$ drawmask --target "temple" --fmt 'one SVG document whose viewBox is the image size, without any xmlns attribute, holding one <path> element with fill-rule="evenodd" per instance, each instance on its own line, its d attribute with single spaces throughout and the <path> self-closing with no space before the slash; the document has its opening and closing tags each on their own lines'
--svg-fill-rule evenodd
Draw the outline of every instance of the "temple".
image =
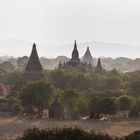
<svg viewBox="0 0 140 140">
<path fill-rule="evenodd" d="M 95 73 L 102 73 L 103 71 L 103 69 L 100 58 L 98 58 L 98 60 L 97 65 L 95 69 Z"/>
<path fill-rule="evenodd" d="M 87 47 L 87 49 L 83 57 L 82 62 L 88 64 L 93 64 L 93 58 L 90 52 L 89 47 Z"/>
<path fill-rule="evenodd" d="M 89 49 L 89 47 L 87 47 L 87 50 L 84 56 L 82 62 L 79 57 L 79 53 L 77 48 L 77 44 L 75 40 L 74 44 L 74 48 L 72 52 L 72 56 L 70 60 L 62 65 L 61 61 L 58 66 L 59 69 L 62 68 L 60 69 L 64 68 L 68 68 L 66 69 L 73 68 L 78 69 L 84 71 L 94 71 L 94 66 L 92 65 L 93 63 L 93 59 Z"/>
<path fill-rule="evenodd" d="M 14 86 L 11 90 L 11 94 L 14 95 L 18 93 L 21 89 L 23 89 L 26 84 L 32 81 L 45 80 L 45 75 L 44 75 L 42 66 L 39 60 L 38 54 L 36 49 L 36 45 L 34 42 L 31 54 L 25 69 L 25 71 L 21 77 L 17 80 Z"/>
<path fill-rule="evenodd" d="M 77 49 L 77 44 L 75 39 L 74 48 L 72 52 L 72 58 L 64 65 L 67 67 L 76 67 L 76 68 L 80 67 L 80 64 L 79 53 Z"/>
<path fill-rule="evenodd" d="M 74 48 L 72 52 L 72 56 L 70 60 L 68 62 L 64 62 L 63 64 L 60 62 L 59 61 L 58 68 L 60 69 L 64 69 L 64 68 L 68 69 L 73 68 L 81 70 L 87 72 L 102 73 L 103 71 L 103 67 L 102 67 L 100 58 L 99 57 L 98 62 L 96 68 L 93 64 L 93 58 L 89 49 L 89 47 L 87 47 L 87 49 L 82 59 L 83 60 L 80 60 L 79 55 L 78 49 L 77 48 L 77 44 L 75 40 L 74 44 Z"/>
</svg>

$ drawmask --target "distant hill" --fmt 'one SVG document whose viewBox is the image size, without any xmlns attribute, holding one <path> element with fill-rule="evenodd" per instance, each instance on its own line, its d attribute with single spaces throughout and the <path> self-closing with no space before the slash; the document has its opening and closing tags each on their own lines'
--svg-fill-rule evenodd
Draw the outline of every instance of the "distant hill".
<svg viewBox="0 0 140 140">
<path fill-rule="evenodd" d="M 87 46 L 89 46 L 91 53 L 93 57 L 102 57 L 100 56 L 116 58 L 117 57 L 140 58 L 140 45 L 128 45 L 116 43 L 109 43 L 98 41 L 94 41 L 80 42 L 79 43 L 77 39 L 78 48 L 80 57 L 82 57 L 84 54 L 86 50 Z M 29 57 L 33 42 L 30 42 L 25 40 L 13 38 L 14 39 L 6 39 L 4 40 L 0 39 L 0 56 L 5 56 L 5 55 L 17 57 L 19 56 L 23 56 L 27 55 Z M 35 41 L 35 42 L 37 45 L 38 52 L 40 57 L 52 58 L 56 58 L 58 56 L 64 56 L 71 57 L 71 53 L 73 49 L 74 41 L 69 44 L 57 44 L 57 45 L 52 42 L 52 44 L 45 44 L 39 43 Z"/>
</svg>

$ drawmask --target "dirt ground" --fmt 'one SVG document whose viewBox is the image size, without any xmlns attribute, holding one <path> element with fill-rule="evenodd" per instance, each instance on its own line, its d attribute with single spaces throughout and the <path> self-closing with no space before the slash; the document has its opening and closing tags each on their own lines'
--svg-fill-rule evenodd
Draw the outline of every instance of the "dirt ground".
<svg viewBox="0 0 140 140">
<path fill-rule="evenodd" d="M 6 138 L 14 138 L 22 134 L 25 129 L 35 126 L 35 127 L 50 128 L 54 127 L 71 126 L 79 126 L 87 130 L 92 129 L 96 130 L 94 131 L 105 132 L 114 136 L 123 136 L 127 135 L 135 130 L 139 130 L 140 128 L 140 121 L 104 121 L 90 120 L 86 120 L 68 121 L 57 121 L 44 119 L 38 120 L 36 119 L 32 120 L 23 118 L 15 117 L 0 117 L 0 140 L 2 140 Z"/>
</svg>

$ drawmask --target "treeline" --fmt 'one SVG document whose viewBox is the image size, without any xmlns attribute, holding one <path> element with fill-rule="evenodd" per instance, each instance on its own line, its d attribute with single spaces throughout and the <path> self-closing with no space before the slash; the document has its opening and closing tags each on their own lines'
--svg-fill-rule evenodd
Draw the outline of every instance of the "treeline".
<svg viewBox="0 0 140 140">
<path fill-rule="evenodd" d="M 119 73 L 115 70 L 105 72 L 101 74 L 87 73 L 73 69 L 70 70 L 66 69 L 58 69 L 51 71 L 44 71 L 48 81 L 33 82 L 28 84 L 18 95 L 19 96 L 13 97 L 9 96 L 9 103 L 10 105 L 9 110 L 16 114 L 20 113 L 24 113 L 27 115 L 33 115 L 37 114 L 41 117 L 45 109 L 49 110 L 49 114 L 50 118 L 63 119 L 78 119 L 84 116 L 88 116 L 96 119 L 101 118 L 102 114 L 106 116 L 109 114 L 116 114 L 121 111 L 124 115 L 124 117 L 137 118 L 139 117 L 140 107 L 140 71 L 137 71 L 129 73 Z M 4 83 L 12 86 L 22 73 L 23 72 L 15 71 L 4 75 L 0 77 L 0 80 Z"/>
<path fill-rule="evenodd" d="M 63 90 L 67 88 L 71 88 L 77 90 L 81 92 L 95 92 L 93 91 L 101 92 L 105 92 L 103 93 L 109 92 L 105 95 L 114 94 L 115 94 L 115 96 L 122 94 L 128 94 L 134 96 L 136 96 L 140 94 L 140 71 L 136 71 L 127 73 L 120 73 L 115 70 L 109 71 L 107 71 L 101 74 L 91 73 L 79 71 L 75 69 L 57 69 L 48 71 L 50 70 L 45 71 L 45 74 L 47 78 L 47 81 L 51 82 L 53 86 L 54 86 L 58 89 Z M 9 85 L 10 87 L 15 84 L 15 83 L 19 77 L 20 77 L 23 72 L 17 69 L 17 70 L 0 75 L 0 81 L 6 85 Z"/>
<path fill-rule="evenodd" d="M 109 71 L 104 72 L 103 74 L 89 73 L 82 72 L 77 70 L 62 69 L 58 70 L 59 69 L 52 71 L 48 74 L 49 79 L 56 88 L 64 89 L 68 88 L 72 88 L 80 91 L 89 90 L 95 91 L 104 92 L 104 93 L 109 92 L 113 94 L 113 92 L 120 94 L 125 93 L 134 96 L 136 96 L 140 94 L 140 86 L 139 88 L 140 82 L 140 71 L 131 72 L 127 73 L 120 73 L 115 70 Z"/>
</svg>

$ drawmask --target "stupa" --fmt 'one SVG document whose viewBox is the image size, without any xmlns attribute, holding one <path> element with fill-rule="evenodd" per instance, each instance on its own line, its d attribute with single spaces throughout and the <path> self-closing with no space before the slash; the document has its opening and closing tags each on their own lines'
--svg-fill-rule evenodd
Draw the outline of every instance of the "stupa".
<svg viewBox="0 0 140 140">
<path fill-rule="evenodd" d="M 95 69 L 95 73 L 102 73 L 103 71 L 103 69 L 100 58 L 98 58 L 98 60 L 97 65 Z"/>
<path fill-rule="evenodd" d="M 87 47 L 87 49 L 83 57 L 83 58 L 82 62 L 88 64 L 93 64 L 93 58 L 89 49 L 89 47 Z"/>
<path fill-rule="evenodd" d="M 16 94 L 24 88 L 27 83 L 34 81 L 45 80 L 45 75 L 44 75 L 42 66 L 39 60 L 38 54 L 37 52 L 36 45 L 34 42 L 31 54 L 25 69 L 25 71 L 21 77 L 17 80 L 14 86 L 11 90 L 11 94 L 14 95 Z"/>
</svg>

